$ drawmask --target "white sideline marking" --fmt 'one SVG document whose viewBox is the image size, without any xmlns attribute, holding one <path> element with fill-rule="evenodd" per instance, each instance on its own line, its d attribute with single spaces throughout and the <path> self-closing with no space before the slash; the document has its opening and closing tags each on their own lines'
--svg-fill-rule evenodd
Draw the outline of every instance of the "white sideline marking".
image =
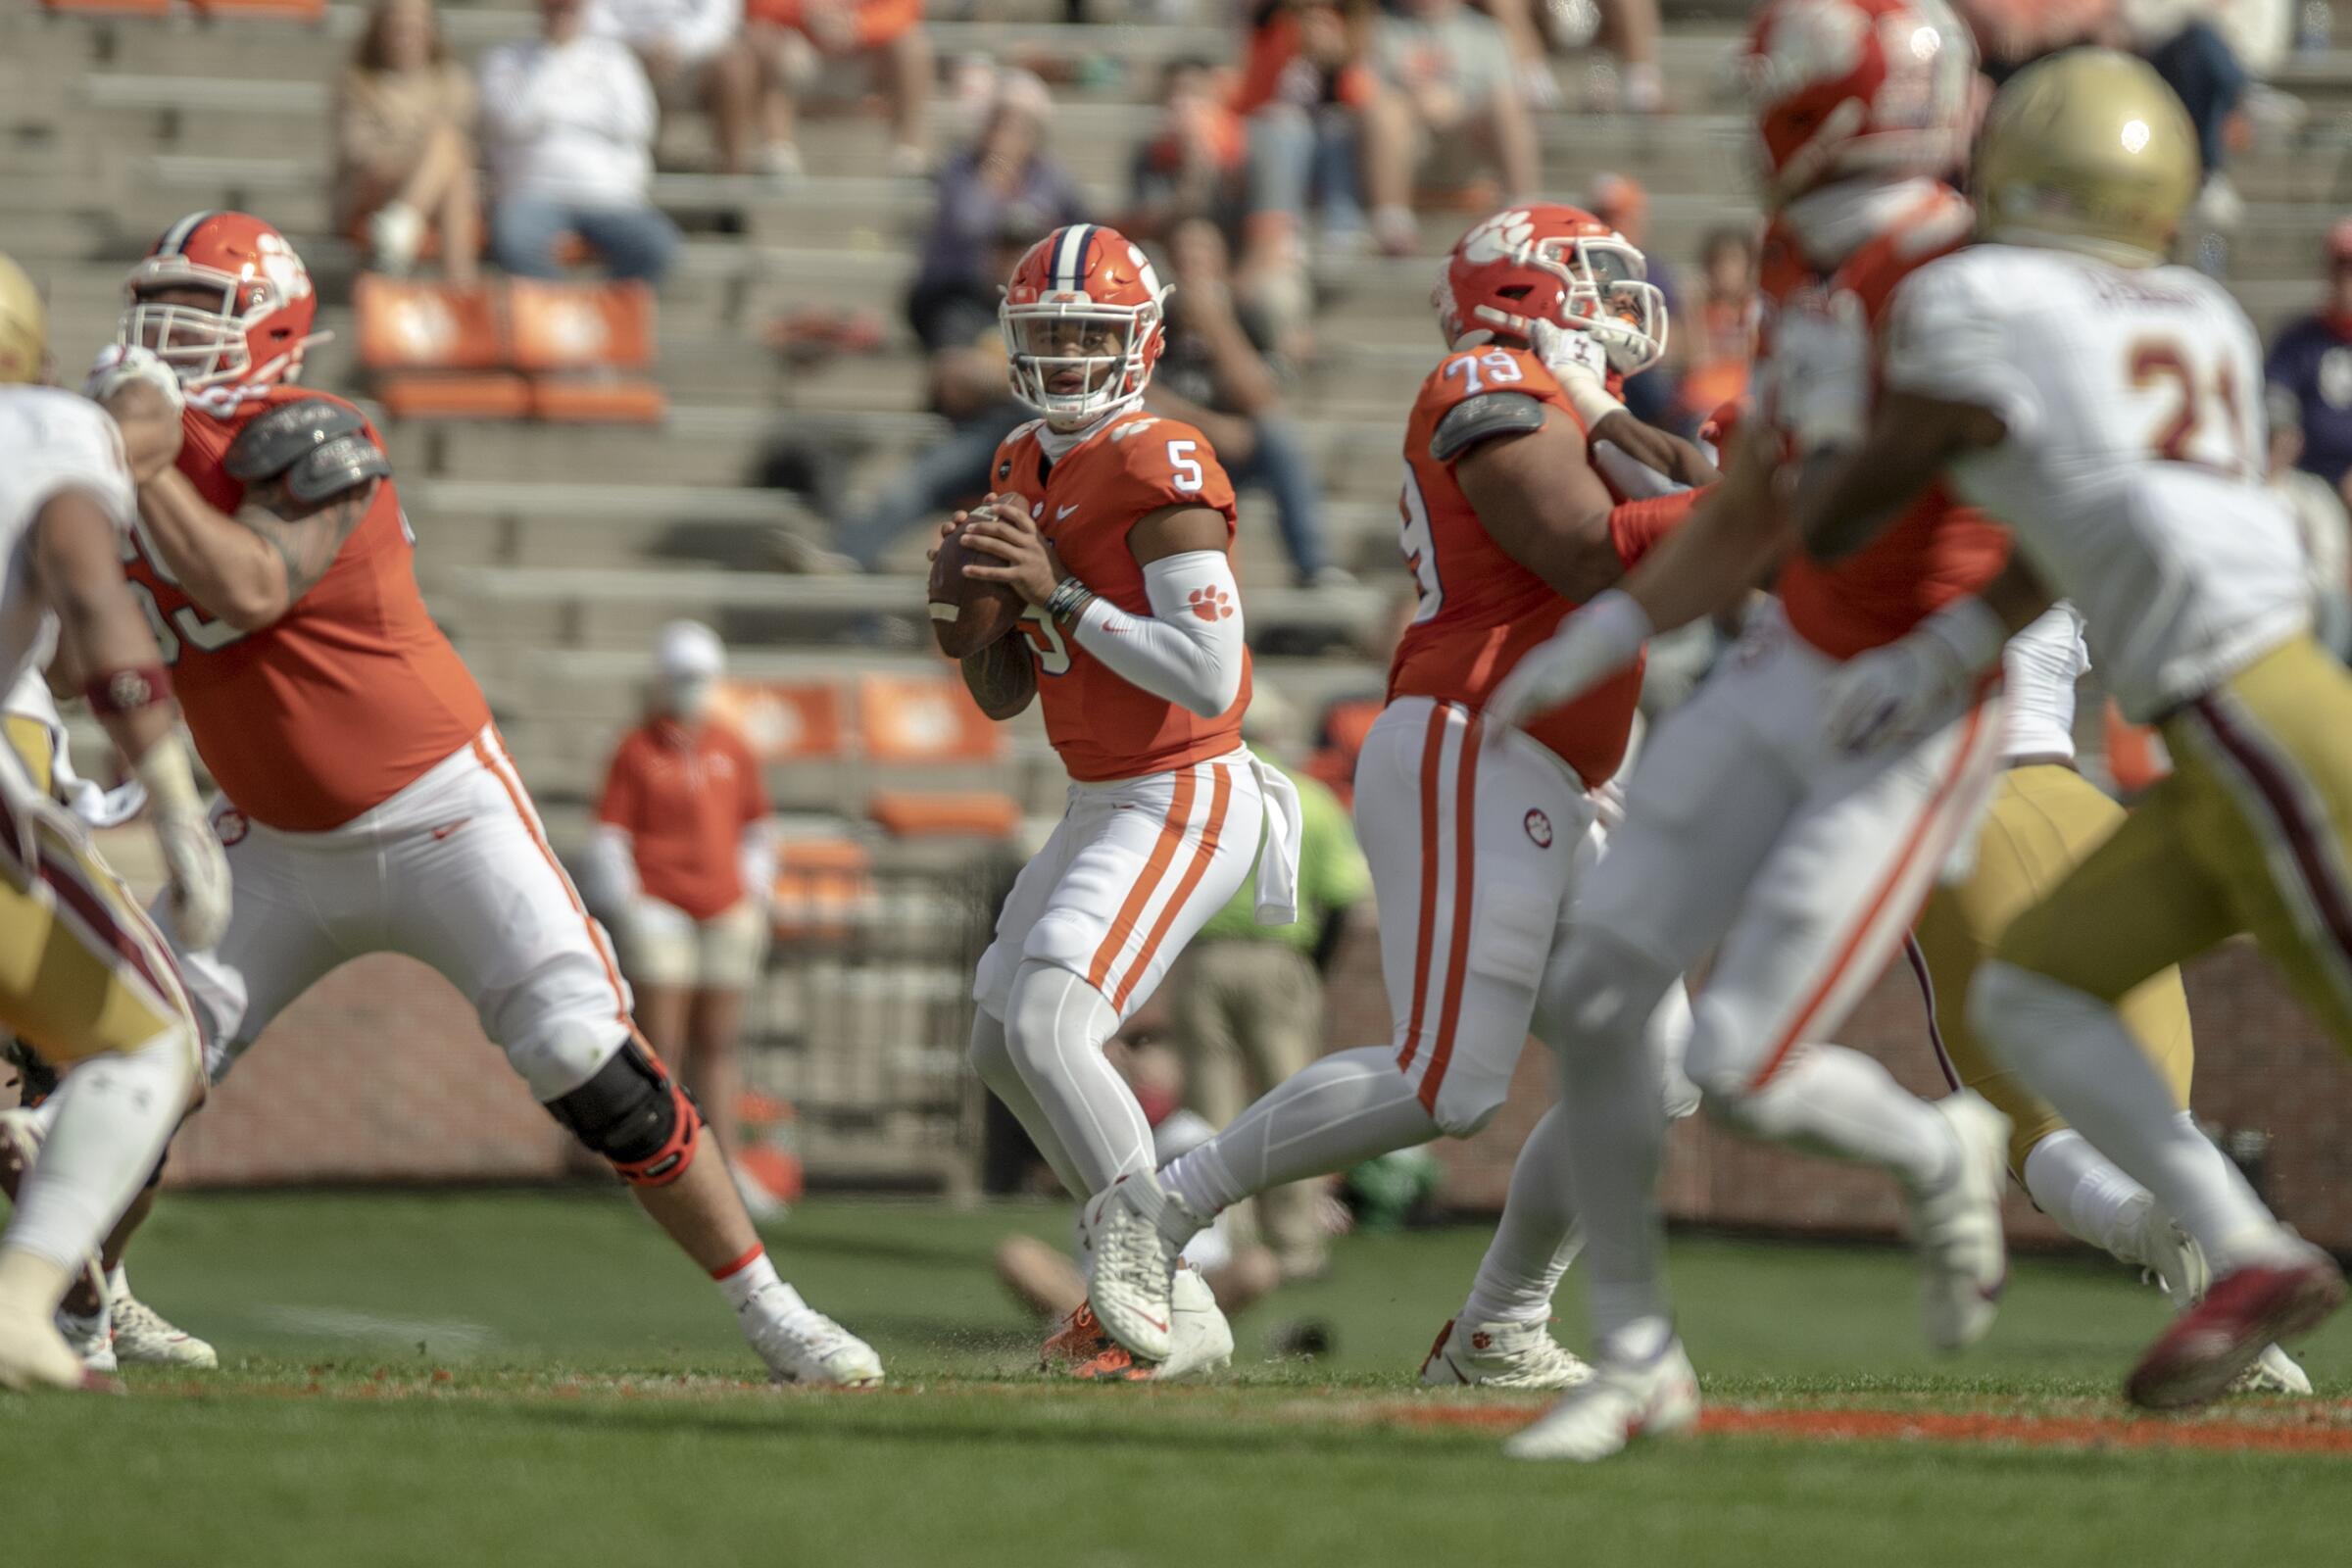
<svg viewBox="0 0 2352 1568">
<path fill-rule="evenodd" d="M 440 1350 L 479 1350 L 498 1341 L 499 1334 L 489 1326 L 465 1320 L 395 1317 L 343 1308 L 279 1305 L 263 1308 L 258 1315 L 272 1327 L 293 1332 L 317 1334 L 342 1339 L 424 1344 Z"/>
</svg>

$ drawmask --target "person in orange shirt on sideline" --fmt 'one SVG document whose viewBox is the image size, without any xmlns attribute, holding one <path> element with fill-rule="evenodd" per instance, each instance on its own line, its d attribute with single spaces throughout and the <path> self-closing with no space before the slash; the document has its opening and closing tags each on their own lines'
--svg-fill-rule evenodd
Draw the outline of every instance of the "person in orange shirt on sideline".
<svg viewBox="0 0 2352 1568">
<path fill-rule="evenodd" d="M 618 941 L 624 969 L 636 996 L 638 1020 L 663 1058 L 675 1066 L 724 1152 L 736 1153 L 737 1044 L 746 993 L 757 977 L 766 946 L 766 913 L 774 867 L 768 805 L 756 760 L 736 730 L 710 716 L 711 700 L 724 667 L 724 648 L 715 631 L 698 622 L 681 619 L 664 626 L 658 638 L 645 720 L 621 738 L 607 770 L 584 878 Z M 747 1183 L 739 1168 L 735 1180 L 755 1216 L 777 1207 L 774 1197 Z"/>
</svg>

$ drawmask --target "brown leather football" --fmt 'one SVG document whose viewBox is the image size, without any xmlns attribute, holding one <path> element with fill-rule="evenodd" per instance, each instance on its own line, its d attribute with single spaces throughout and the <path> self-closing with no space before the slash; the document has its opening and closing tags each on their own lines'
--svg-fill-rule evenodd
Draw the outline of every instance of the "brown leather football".
<svg viewBox="0 0 2352 1568">
<path fill-rule="evenodd" d="M 942 540 L 929 576 L 928 597 L 932 627 L 939 648 L 950 657 L 961 659 L 978 653 L 1011 633 L 1028 607 L 1020 595 L 1007 584 L 963 576 L 965 564 L 1004 564 L 1002 558 L 964 547 L 961 527 Z"/>
</svg>

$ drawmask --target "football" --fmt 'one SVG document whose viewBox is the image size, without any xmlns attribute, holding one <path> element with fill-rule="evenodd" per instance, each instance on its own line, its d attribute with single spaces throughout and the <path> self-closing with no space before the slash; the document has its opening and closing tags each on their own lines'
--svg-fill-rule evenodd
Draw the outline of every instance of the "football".
<svg viewBox="0 0 2352 1568">
<path fill-rule="evenodd" d="M 936 642 L 944 654 L 958 660 L 978 653 L 1010 633 L 1027 610 L 1026 602 L 1009 585 L 963 576 L 965 564 L 1003 564 L 1001 558 L 967 548 L 962 541 L 963 528 L 944 537 L 931 568 L 928 589 L 929 611 Z"/>
</svg>

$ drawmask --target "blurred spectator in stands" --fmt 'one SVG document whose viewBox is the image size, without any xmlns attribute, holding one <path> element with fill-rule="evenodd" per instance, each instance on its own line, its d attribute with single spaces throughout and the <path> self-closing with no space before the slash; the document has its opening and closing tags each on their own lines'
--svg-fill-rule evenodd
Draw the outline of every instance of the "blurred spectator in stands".
<svg viewBox="0 0 2352 1568">
<path fill-rule="evenodd" d="M 1475 7 L 1491 17 L 1501 30 L 1513 60 L 1518 63 L 1516 86 L 1524 104 L 1531 110 L 1555 110 L 1563 107 L 1563 97 L 1549 65 L 1547 40 L 1538 24 L 1534 0 L 1471 0 Z"/>
<path fill-rule="evenodd" d="M 2039 58 L 2062 49 L 2085 43 L 2125 45 L 2115 0 L 1953 0 L 1954 7 L 1974 33 L 1983 70 L 1997 83 Z"/>
<path fill-rule="evenodd" d="M 345 204 L 341 226 L 366 242 L 372 268 L 398 275 L 412 268 L 429 233 L 437 233 L 444 270 L 450 281 L 464 286 L 474 281 L 481 245 L 480 194 L 475 174 L 474 97 L 470 75 L 450 55 L 432 0 L 377 0 L 339 88 L 337 122 L 337 194 Z"/>
<path fill-rule="evenodd" d="M 760 108 L 760 71 L 759 56 L 745 35 L 742 0 L 588 0 L 588 32 L 624 42 L 639 57 L 661 104 L 702 107 L 710 116 L 720 171 L 733 174 L 748 170 Z"/>
<path fill-rule="evenodd" d="M 1661 28 L 1658 0 L 1600 0 L 1605 41 L 1616 57 L 1616 72 L 1596 79 L 1604 85 L 1593 106 L 1597 109 L 1646 115 L 1662 113 L 1666 108 L 1659 58 Z"/>
<path fill-rule="evenodd" d="M 906 306 L 908 321 L 926 351 L 926 403 L 949 421 L 949 432 L 899 467 L 871 503 L 840 516 L 829 552 L 785 533 L 774 539 L 787 570 L 874 570 L 891 544 L 910 529 L 989 490 L 989 468 L 998 443 L 1030 415 L 1010 395 L 998 310 L 1004 282 L 1025 249 L 1052 228 L 1083 217 L 1078 189 L 1066 172 L 1040 149 L 1050 98 L 1042 81 L 1024 71 L 1001 73 L 991 108 L 973 146 L 950 161 L 940 175 L 937 204 Z"/>
<path fill-rule="evenodd" d="M 1493 19 L 1454 0 L 1401 0 L 1400 10 L 1379 20 L 1372 57 L 1383 87 L 1366 119 L 1366 178 L 1376 241 L 1391 255 L 1411 254 L 1418 246 L 1418 229 L 1411 207 L 1414 181 L 1427 156 L 1436 152 L 1440 173 L 1454 177 L 1462 172 L 1453 155 L 1466 142 L 1497 167 L 1503 204 L 1533 198 L 1539 183 L 1537 139 L 1505 35 Z"/>
<path fill-rule="evenodd" d="M 2243 203 L 2225 170 L 2231 142 L 2245 130 L 2238 119 L 2252 80 L 2227 29 L 2224 12 L 2246 8 L 2240 0 L 2123 0 L 2122 13 L 2138 50 L 2180 98 L 2197 128 L 2205 177 L 2193 218 L 2219 229 L 2234 228 L 2243 219 Z M 2278 22 L 2283 47 L 2285 20 L 2281 14 Z"/>
<path fill-rule="evenodd" d="M 480 75 L 481 118 L 493 175 L 492 254 L 508 272 L 543 278 L 560 275 L 557 243 L 565 232 L 577 233 L 601 257 L 613 277 L 661 282 L 678 243 L 676 227 L 648 199 L 658 106 L 645 72 L 626 45 L 585 31 L 584 0 L 539 0 L 542 35 L 496 48 L 483 61 Z"/>
<path fill-rule="evenodd" d="M 2304 448 L 2298 407 L 2293 397 L 2274 385 L 2266 398 L 2269 438 L 2269 485 L 2292 514 L 2303 553 L 2316 636 L 2341 660 L 2352 655 L 2352 520 L 2337 487 L 2296 466 Z"/>
<path fill-rule="evenodd" d="M 757 760 L 740 735 L 711 714 L 725 655 L 719 636 L 700 622 L 680 619 L 660 630 L 643 721 L 622 737 L 608 767 L 582 870 L 581 885 L 614 935 L 635 999 L 635 1018 L 656 1050 L 692 1093 L 725 1152 L 737 1152 L 738 1041 L 746 993 L 757 980 L 766 946 L 774 858 L 767 801 Z"/>
<path fill-rule="evenodd" d="M 933 51 L 922 25 L 923 0 L 746 0 L 752 40 L 763 63 L 764 172 L 777 178 L 794 178 L 804 172 L 797 136 L 798 101 L 821 75 L 837 74 L 845 62 L 871 62 L 890 107 L 892 132 L 891 172 L 902 177 L 920 177 L 929 170 L 927 119 L 934 68 Z"/>
<path fill-rule="evenodd" d="M 1584 207 L 1643 252 L 1647 280 L 1661 290 L 1669 318 L 1668 348 L 1662 361 L 1624 383 L 1624 404 L 1638 418 L 1661 427 L 1688 430 L 1690 425 L 1678 423 L 1680 379 L 1687 357 L 1681 315 L 1683 301 L 1674 266 L 1648 247 L 1648 196 L 1641 183 L 1630 176 L 1610 172 L 1592 176 Z"/>
<path fill-rule="evenodd" d="M 1324 1050 L 1324 982 L 1352 916 L 1372 893 L 1369 869 L 1345 808 L 1329 789 L 1305 772 L 1284 766 L 1298 791 L 1301 815 L 1297 920 L 1284 926 L 1261 926 L 1254 919 L 1255 889 L 1244 886 L 1201 929 L 1168 974 L 1169 1039 L 1186 1063 L 1186 1103 L 1213 1127 L 1223 1127 L 1256 1100 L 1312 1063 Z M 1327 1261 L 1317 1184 L 1301 1183 L 1269 1191 L 1254 1200 L 1258 1231 L 1289 1280 L 1318 1275 Z M 1288 709 L 1270 686 L 1256 695 L 1244 720 L 1244 740 L 1261 757 L 1276 762 Z"/>
<path fill-rule="evenodd" d="M 1162 241 L 1179 225 L 1193 220 L 1209 220 L 1231 236 L 1239 235 L 1246 193 L 1247 139 L 1242 120 L 1226 100 L 1217 67 L 1204 59 L 1184 56 L 1167 63 L 1161 77 L 1159 122 L 1152 135 L 1137 147 L 1130 165 L 1129 210 L 1121 230 L 1138 241 Z"/>
<path fill-rule="evenodd" d="M 1752 225 L 1719 227 L 1706 234 L 1700 254 L 1700 290 L 1693 309 L 1688 303 L 1671 327 L 1684 340 L 1684 368 L 1677 397 L 1676 428 L 1694 430 L 1717 407 L 1745 395 L 1759 321 L 1758 244 Z"/>
<path fill-rule="evenodd" d="M 2292 400 L 2301 442 L 2296 465 L 2352 497 L 2345 480 L 2352 469 L 2352 216 L 2334 223 L 2326 244 L 2326 297 L 2318 312 L 2289 323 L 2276 337 L 2266 363 L 2266 377 L 2271 387 Z"/>
<path fill-rule="evenodd" d="M 1257 253 L 1278 246 L 1295 253 L 1311 207 L 1320 222 L 1322 245 L 1343 254 L 1359 249 L 1367 237 L 1361 170 L 1363 115 L 1380 89 L 1369 63 L 1375 9 L 1372 0 L 1254 0 L 1243 73 L 1230 102 L 1248 122 L 1248 226 L 1244 271 L 1258 270 Z"/>
<path fill-rule="evenodd" d="M 1276 521 L 1299 586 L 1348 585 L 1354 579 L 1329 564 L 1322 530 L 1319 484 L 1312 460 L 1299 434 L 1282 414 L 1282 374 L 1270 354 L 1271 333 L 1234 294 L 1225 238 L 1213 224 L 1195 219 L 1176 229 L 1167 248 L 1171 288 L 1167 303 L 1167 346 L 1144 402 L 1152 411 L 1195 424 L 1206 436 L 1238 489 L 1263 488 L 1274 503 Z"/>
<path fill-rule="evenodd" d="M 953 158 L 941 172 L 936 202 L 906 305 L 910 323 L 927 350 L 949 343 L 968 343 L 979 329 L 995 330 L 997 303 L 1010 265 L 997 266 L 1002 240 L 1014 232 L 1039 237 L 1052 228 L 1083 218 L 1083 200 L 1073 177 L 1042 147 L 1052 100 L 1044 83 L 1030 72 L 1000 72 L 994 97 L 973 146 Z"/>
</svg>

